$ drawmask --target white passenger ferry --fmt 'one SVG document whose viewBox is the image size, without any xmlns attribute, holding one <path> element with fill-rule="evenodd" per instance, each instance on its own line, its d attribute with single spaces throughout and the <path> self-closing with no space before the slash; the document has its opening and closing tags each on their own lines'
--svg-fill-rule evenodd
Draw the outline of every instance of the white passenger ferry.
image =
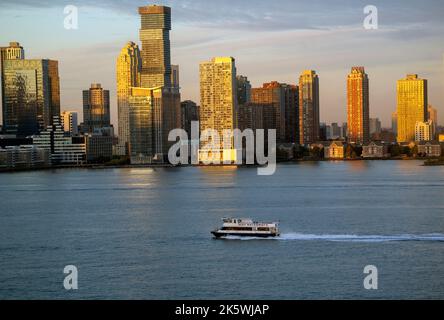
<svg viewBox="0 0 444 320">
<path fill-rule="evenodd" d="M 228 218 L 224 218 L 222 228 L 211 232 L 217 239 L 222 238 L 229 236 L 254 237 L 261 237 L 265 238 L 272 237 L 277 237 L 280 235 L 278 226 L 278 222 L 268 223 L 263 223 L 255 222 L 250 219 Z"/>
</svg>

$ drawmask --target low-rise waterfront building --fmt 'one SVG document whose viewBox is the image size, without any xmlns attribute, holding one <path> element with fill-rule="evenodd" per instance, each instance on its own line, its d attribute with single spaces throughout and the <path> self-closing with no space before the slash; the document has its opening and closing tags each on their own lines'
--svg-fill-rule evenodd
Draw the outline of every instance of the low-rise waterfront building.
<svg viewBox="0 0 444 320">
<path fill-rule="evenodd" d="M 51 165 L 50 159 L 50 155 L 49 150 L 41 148 L 31 145 L 24 145 L 20 146 L 9 146 L 5 148 L 0 148 L 0 168 L 16 169 L 33 168 L 47 167 Z"/>
<path fill-rule="evenodd" d="M 113 137 L 108 135 L 96 134 L 89 134 L 85 136 L 86 150 L 86 159 L 88 163 L 101 162 L 105 162 L 111 160 L 113 155 Z"/>
<path fill-rule="evenodd" d="M 324 145 L 324 158 L 327 159 L 344 159 L 345 151 L 344 145 L 342 141 L 332 141 L 332 142 L 326 145 Z"/>
<path fill-rule="evenodd" d="M 418 155 L 425 157 L 440 157 L 442 153 L 442 149 L 440 143 L 439 143 L 435 141 L 423 141 L 418 144 Z"/>
<path fill-rule="evenodd" d="M 371 142 L 368 144 L 363 146 L 362 153 L 362 157 L 365 158 L 385 158 L 389 157 L 388 149 L 387 145 L 384 144 L 380 142 Z"/>
<path fill-rule="evenodd" d="M 35 146 L 49 150 L 51 157 L 51 163 L 54 165 L 83 164 L 86 159 L 86 146 L 84 137 L 76 137 L 66 136 L 63 128 L 60 122 L 60 118 L 56 116 L 53 121 L 53 124 L 49 126 L 38 135 L 33 137 L 33 143 Z"/>
</svg>

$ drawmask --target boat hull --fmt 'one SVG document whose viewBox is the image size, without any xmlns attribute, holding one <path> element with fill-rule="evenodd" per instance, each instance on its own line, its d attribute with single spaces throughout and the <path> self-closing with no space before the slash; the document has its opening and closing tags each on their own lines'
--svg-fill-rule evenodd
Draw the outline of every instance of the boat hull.
<svg viewBox="0 0 444 320">
<path fill-rule="evenodd" d="M 279 234 L 273 233 L 251 233 L 253 232 L 245 233 L 238 232 L 234 233 L 229 233 L 217 231 L 212 231 L 213 236 L 217 239 L 221 239 L 225 238 L 229 236 L 244 237 L 252 237 L 257 238 L 255 237 L 262 238 L 274 238 L 279 236 Z"/>
</svg>

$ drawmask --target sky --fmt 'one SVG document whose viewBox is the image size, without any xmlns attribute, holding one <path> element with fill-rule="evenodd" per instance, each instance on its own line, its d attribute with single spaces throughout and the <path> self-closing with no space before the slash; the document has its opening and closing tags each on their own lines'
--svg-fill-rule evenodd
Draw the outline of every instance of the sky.
<svg viewBox="0 0 444 320">
<path fill-rule="evenodd" d="M 370 117 L 381 119 L 385 127 L 390 127 L 391 113 L 396 110 L 396 81 L 412 72 L 429 81 L 429 103 L 438 109 L 440 123 L 444 125 L 444 19 L 444 0 L 309 0 L 223 0 L 174 0 L 157 2 L 133 0 L 58 1 L 44 0 L 1 0 L 0 5 L 0 47 L 17 40 L 24 47 L 26 58 L 47 58 L 59 61 L 61 93 L 61 109 L 78 111 L 82 117 L 82 90 L 88 89 L 91 83 L 99 83 L 111 93 L 112 122 L 117 126 L 116 82 L 115 65 L 120 49 L 129 41 L 139 42 L 138 35 L 140 24 L 137 7 L 151 4 L 172 6 L 171 56 L 173 64 L 179 64 L 182 101 L 189 99 L 199 102 L 199 63 L 215 56 L 232 56 L 236 59 L 237 73 L 247 76 L 255 88 L 266 82 L 275 81 L 296 84 L 302 70 L 315 69 L 320 79 L 320 104 L 321 122 L 346 122 L 346 78 L 352 66 L 365 66 L 370 80 Z M 64 29 L 65 14 L 63 10 L 66 5 L 76 5 L 79 13 L 77 30 Z M 373 4 L 378 10 L 378 30 L 366 30 L 363 25 L 366 15 L 363 8 Z"/>
</svg>

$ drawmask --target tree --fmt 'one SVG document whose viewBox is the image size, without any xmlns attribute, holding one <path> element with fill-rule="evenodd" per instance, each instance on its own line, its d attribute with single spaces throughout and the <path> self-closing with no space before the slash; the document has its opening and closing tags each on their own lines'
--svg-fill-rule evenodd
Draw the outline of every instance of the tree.
<svg viewBox="0 0 444 320">
<path fill-rule="evenodd" d="M 315 146 L 311 148 L 310 152 L 310 156 L 314 159 L 318 160 L 322 158 L 322 149 L 320 147 L 316 146 Z"/>
</svg>

